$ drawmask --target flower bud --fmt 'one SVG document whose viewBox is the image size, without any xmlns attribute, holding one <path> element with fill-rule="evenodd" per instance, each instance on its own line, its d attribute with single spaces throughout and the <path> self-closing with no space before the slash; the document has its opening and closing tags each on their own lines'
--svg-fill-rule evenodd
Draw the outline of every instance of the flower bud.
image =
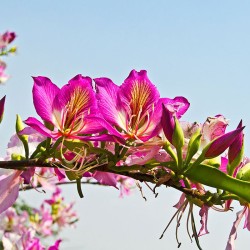
<svg viewBox="0 0 250 250">
<path fill-rule="evenodd" d="M 171 144 L 172 142 L 172 136 L 174 132 L 174 126 L 175 128 L 174 120 L 172 114 L 165 106 L 166 105 L 162 105 L 162 112 L 161 123 L 163 130 L 164 133 L 167 139 Z"/>
<path fill-rule="evenodd" d="M 175 123 L 174 132 L 172 138 L 172 143 L 175 147 L 176 148 L 182 148 L 184 144 L 184 134 L 181 126 L 180 125 L 179 121 L 175 116 L 174 118 Z"/>
<path fill-rule="evenodd" d="M 206 159 L 213 158 L 218 156 L 224 152 L 234 141 L 244 128 L 245 127 L 240 127 L 242 128 L 237 128 L 237 129 L 227 133 L 223 135 L 218 137 L 211 142 L 204 148 L 202 153 Z"/>
<path fill-rule="evenodd" d="M 6 96 L 4 96 L 0 101 L 0 124 L 2 121 L 4 113 L 4 109 L 5 101 Z"/>
<path fill-rule="evenodd" d="M 230 146 L 228 152 L 228 164 L 227 168 L 228 174 L 232 175 L 235 169 L 241 162 L 243 157 L 244 151 L 244 135 L 242 130 Z M 241 120 L 237 128 L 237 129 L 242 128 L 242 122 Z"/>
<path fill-rule="evenodd" d="M 16 117 L 16 133 L 19 138 L 22 142 L 25 150 L 25 155 L 27 159 L 29 156 L 29 152 L 28 139 L 28 135 L 20 135 L 19 132 L 24 129 L 24 123 L 22 121 L 20 116 L 18 114 Z"/>
<path fill-rule="evenodd" d="M 165 135 L 168 141 L 176 148 L 182 148 L 182 147 L 184 144 L 184 134 L 179 122 L 177 118 L 163 105 L 162 106 L 162 113 L 161 124 Z"/>
<path fill-rule="evenodd" d="M 250 163 L 248 163 L 242 167 L 238 172 L 236 176 L 236 178 L 244 181 L 250 181 Z"/>
<path fill-rule="evenodd" d="M 8 52 L 13 54 L 17 52 L 17 48 L 18 47 L 14 46 L 10 48 Z"/>
<path fill-rule="evenodd" d="M 188 144 L 188 148 L 186 158 L 186 164 L 190 164 L 189 163 L 194 155 L 197 153 L 200 147 L 201 140 L 201 136 L 202 136 L 200 132 L 200 129 L 197 129 L 193 135 L 191 137 Z"/>
<path fill-rule="evenodd" d="M 2 36 L 3 41 L 7 44 L 11 43 L 16 37 L 16 36 L 15 32 L 12 32 L 6 31 Z"/>
</svg>

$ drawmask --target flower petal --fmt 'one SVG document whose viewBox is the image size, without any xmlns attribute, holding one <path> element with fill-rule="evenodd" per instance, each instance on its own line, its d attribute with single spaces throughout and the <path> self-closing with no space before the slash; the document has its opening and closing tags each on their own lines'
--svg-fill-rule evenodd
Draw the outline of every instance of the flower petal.
<svg viewBox="0 0 250 250">
<path fill-rule="evenodd" d="M 54 171 L 57 177 L 58 177 L 58 181 L 60 181 L 66 177 L 64 173 L 63 174 L 61 170 L 58 169 L 60 168 L 54 168 Z"/>
<path fill-rule="evenodd" d="M 139 72 L 132 70 L 127 78 L 121 86 L 119 92 L 119 97 L 124 105 L 124 107 L 127 111 L 130 116 L 135 115 L 137 116 L 140 112 L 142 116 L 148 112 L 151 112 L 152 110 L 159 101 L 160 95 L 156 87 L 150 81 L 147 76 L 147 71 L 143 70 Z"/>
<path fill-rule="evenodd" d="M 134 152 L 126 158 L 125 165 L 129 166 L 136 165 L 134 164 L 142 165 L 146 164 L 149 160 L 153 159 L 158 152 L 159 152 L 160 148 L 160 146 L 154 145 L 155 146 L 147 147 L 137 147 L 139 148 L 134 151 L 136 152 Z"/>
<path fill-rule="evenodd" d="M 49 78 L 38 76 L 39 77 L 34 77 L 33 98 L 34 105 L 37 113 L 42 119 L 53 124 L 52 115 L 52 105 L 55 98 L 59 91 L 59 88 L 54 84 L 53 84 Z"/>
<path fill-rule="evenodd" d="M 173 99 L 168 98 L 164 98 L 162 99 L 165 106 L 167 106 L 168 110 L 172 113 L 176 114 L 176 116 L 178 119 L 186 112 L 190 105 L 190 104 L 186 98 L 181 96 L 178 96 Z"/>
<path fill-rule="evenodd" d="M 226 248 L 225 250 L 235 250 L 235 241 L 237 237 L 237 229 L 244 215 L 245 211 L 246 208 L 245 208 L 241 211 L 237 212 L 237 216 L 235 221 L 234 222 L 231 230 L 230 233 Z"/>
<path fill-rule="evenodd" d="M 69 81 L 68 84 L 64 85 L 61 89 L 53 103 L 53 110 L 55 109 L 60 111 L 67 106 L 68 117 L 69 116 L 73 116 L 77 113 L 88 112 L 92 113 L 91 112 L 93 108 L 97 109 L 97 105 L 94 92 L 91 85 L 92 81 L 91 78 L 87 77 L 83 77 L 82 75 L 77 75 Z M 90 111 L 88 110 L 91 109 Z"/>
<path fill-rule="evenodd" d="M 25 124 L 31 127 L 37 131 L 38 132 L 47 137 L 52 138 L 56 138 L 55 134 L 54 136 L 52 132 L 53 131 L 51 131 L 47 128 L 39 121 L 35 118 L 34 117 L 30 117 L 24 121 Z M 25 134 L 25 132 L 27 128 L 26 128 L 22 130 L 22 134 Z"/>
<path fill-rule="evenodd" d="M 244 215 L 245 213 L 245 217 L 244 228 L 247 228 L 250 232 L 250 216 L 249 205 L 246 205 L 245 211 Z"/>
<path fill-rule="evenodd" d="M 118 189 L 117 186 L 117 181 L 116 174 L 103 172 L 101 171 L 95 171 L 92 177 L 94 178 L 100 183 L 104 185 L 112 186 Z"/>
<path fill-rule="evenodd" d="M 119 87 L 113 83 L 110 79 L 106 78 L 98 78 L 94 79 L 96 86 L 96 90 L 97 94 L 96 95 L 98 102 L 98 106 L 103 116 L 110 124 L 115 125 L 119 125 L 118 118 L 119 120 L 118 103 L 117 98 Z"/>
<path fill-rule="evenodd" d="M 61 239 L 57 240 L 56 241 L 53 245 L 48 248 L 48 250 L 59 250 L 59 246 L 62 241 Z"/>
<path fill-rule="evenodd" d="M 32 176 L 34 175 L 35 171 L 35 167 L 31 167 L 26 170 L 22 172 L 21 176 L 24 180 L 24 184 L 29 184 Z"/>
<path fill-rule="evenodd" d="M 13 205 L 13 204 L 16 200 L 18 196 L 19 190 L 19 177 L 22 172 L 23 171 L 13 171 L 13 173 L 12 173 L 6 177 L 1 179 L 0 182 L 0 213 L 1 213 L 11 206 Z"/>
<path fill-rule="evenodd" d="M 205 143 L 206 144 L 216 138 L 220 136 L 225 134 L 226 127 L 228 126 L 228 122 L 223 115 L 217 115 L 214 117 L 208 117 L 206 121 L 203 125 L 202 130 L 202 139 Z"/>
<path fill-rule="evenodd" d="M 207 227 L 208 213 L 209 207 L 204 205 L 203 205 L 201 209 L 200 210 L 199 214 L 201 217 L 201 226 L 200 230 L 198 234 L 198 236 L 201 236 L 209 233 Z"/>
</svg>

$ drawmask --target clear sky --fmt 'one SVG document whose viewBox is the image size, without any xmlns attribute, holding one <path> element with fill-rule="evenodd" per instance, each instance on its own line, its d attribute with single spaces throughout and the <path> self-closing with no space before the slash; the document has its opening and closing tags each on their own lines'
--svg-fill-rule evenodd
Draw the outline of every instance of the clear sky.
<svg viewBox="0 0 250 250">
<path fill-rule="evenodd" d="M 122 83 L 132 69 L 146 69 L 151 80 L 159 89 L 162 97 L 173 97 L 182 95 L 189 99 L 191 106 L 183 119 L 203 122 L 207 117 L 222 114 L 230 120 L 229 130 L 234 129 L 242 118 L 245 125 L 246 154 L 250 156 L 250 114 L 249 110 L 250 80 L 250 1 L 219 0 L 202 1 L 194 0 L 160 1 L 134 0 L 120 1 L 116 0 L 94 1 L 74 0 L 70 1 L 48 0 L 39 1 L 29 0 L 1 0 L 0 33 L 8 29 L 17 33 L 18 37 L 15 42 L 18 46 L 18 56 L 7 58 L 8 72 L 12 77 L 4 86 L 0 86 L 0 97 L 7 94 L 5 119 L 0 128 L 1 154 L 3 154 L 9 138 L 14 132 L 15 113 L 19 113 L 24 119 L 30 116 L 36 116 L 31 97 L 32 81 L 31 76 L 43 75 L 49 77 L 55 83 L 61 86 L 78 73 L 92 77 L 108 76 L 118 84 Z M 63 244 L 63 249 L 86 249 L 90 250 L 135 249 L 175 249 L 174 224 L 161 241 L 157 239 L 175 210 L 171 207 L 178 201 L 179 194 L 170 190 L 161 189 L 159 198 L 155 199 L 148 193 L 149 202 L 145 203 L 138 193 L 124 199 L 118 199 L 118 192 L 111 188 L 97 187 L 84 187 L 85 198 L 81 201 L 77 196 L 76 187 L 64 187 L 68 199 L 76 199 L 81 220 L 77 230 L 67 230 L 67 237 L 70 241 Z M 236 214 L 217 215 L 211 211 L 208 225 L 210 234 L 201 238 L 201 243 L 204 249 L 223 249 Z M 250 232 L 240 230 L 238 236 L 237 245 L 239 250 L 249 245 Z M 190 244 L 183 230 L 179 237 L 183 244 L 182 249 L 195 249 L 195 244 Z M 37 203 L 39 194 L 34 192 L 22 195 Z M 185 222 L 181 225 L 185 229 Z"/>
</svg>

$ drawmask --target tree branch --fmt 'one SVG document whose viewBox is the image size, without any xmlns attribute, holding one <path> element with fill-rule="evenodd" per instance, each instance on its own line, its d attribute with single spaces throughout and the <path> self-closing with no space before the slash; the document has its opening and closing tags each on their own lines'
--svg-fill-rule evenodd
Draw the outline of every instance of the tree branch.
<svg viewBox="0 0 250 250">
<path fill-rule="evenodd" d="M 45 162 L 38 159 L 28 159 L 30 160 L 12 161 L 0 161 L 0 168 L 6 169 L 25 170 L 29 167 L 37 167 L 56 168 L 60 168 L 64 169 L 63 165 L 62 165 L 58 162 Z M 94 169 L 92 169 L 96 171 L 96 170 L 104 172 L 112 173 L 125 176 L 132 178 L 141 182 L 148 182 L 156 185 L 157 181 L 153 175 L 137 172 L 119 172 L 119 168 L 117 169 L 118 171 L 108 169 L 107 163 Z M 184 193 L 187 195 L 200 200 L 204 200 L 201 198 L 204 198 L 204 194 L 200 193 L 198 190 L 190 189 L 180 186 L 178 186 L 170 180 L 166 182 L 161 184 L 161 185 L 165 185 L 167 187 L 171 187 Z M 71 182 L 59 182 L 55 185 L 66 185 L 76 183 L 75 181 Z M 98 185 L 98 183 L 84 182 L 81 183 L 86 184 L 91 184 Z M 26 187 L 25 190 L 29 190 L 33 188 L 34 187 Z"/>
</svg>

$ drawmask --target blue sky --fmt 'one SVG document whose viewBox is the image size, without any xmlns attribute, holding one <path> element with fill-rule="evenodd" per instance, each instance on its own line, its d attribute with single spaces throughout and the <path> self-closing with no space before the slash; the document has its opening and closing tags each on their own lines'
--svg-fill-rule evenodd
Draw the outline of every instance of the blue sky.
<svg viewBox="0 0 250 250">
<path fill-rule="evenodd" d="M 1 151 L 2 155 L 9 138 L 14 131 L 15 114 L 19 113 L 24 119 L 30 116 L 36 116 L 31 97 L 32 81 L 31 76 L 43 75 L 49 77 L 55 83 L 61 86 L 74 76 L 80 73 L 94 78 L 104 76 L 111 78 L 120 85 L 132 69 L 146 69 L 151 80 L 159 89 L 162 97 L 173 97 L 183 95 L 190 101 L 191 107 L 182 119 L 203 122 L 209 116 L 223 113 L 230 121 L 229 130 L 234 129 L 242 118 L 245 125 L 246 154 L 250 155 L 250 114 L 249 110 L 250 80 L 250 15 L 250 1 L 211 1 L 166 1 L 111 1 L 58 1 L 6 0 L 1 2 L 0 33 L 7 29 L 15 31 L 18 37 L 15 42 L 18 46 L 18 55 L 7 58 L 8 72 L 12 76 L 5 86 L 0 86 L 0 96 L 7 95 L 5 119 L 0 128 Z M 67 231 L 68 236 L 74 240 L 65 243 L 65 249 L 117 249 L 153 249 L 175 249 L 174 232 L 170 230 L 164 239 L 159 242 L 158 237 L 174 210 L 171 206 L 177 201 L 179 194 L 170 190 L 161 189 L 159 200 L 148 194 L 151 200 L 145 205 L 138 192 L 132 196 L 122 200 L 118 199 L 118 193 L 114 190 L 96 187 L 86 188 L 86 199 L 79 201 L 74 187 L 64 187 L 68 198 L 75 197 L 80 215 L 82 211 L 79 229 L 75 231 Z M 201 239 L 204 249 L 223 249 L 232 223 L 236 214 L 216 216 L 212 211 L 209 223 L 211 233 Z M 239 231 L 237 244 L 239 248 L 245 246 L 249 232 Z M 184 235 L 183 249 L 194 249 L 195 245 L 190 243 Z M 24 194 L 28 197 L 38 197 L 34 194 Z"/>
</svg>

